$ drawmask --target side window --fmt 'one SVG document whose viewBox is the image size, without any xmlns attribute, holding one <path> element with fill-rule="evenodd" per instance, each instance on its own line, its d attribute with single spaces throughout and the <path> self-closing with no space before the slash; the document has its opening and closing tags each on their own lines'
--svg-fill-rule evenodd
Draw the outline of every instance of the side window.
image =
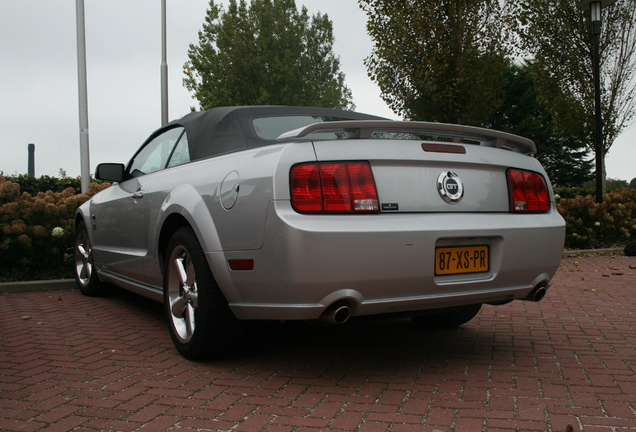
<svg viewBox="0 0 636 432">
<path fill-rule="evenodd" d="M 184 132 L 179 141 L 177 145 L 174 149 L 169 161 L 167 167 L 171 167 L 179 165 L 186 163 L 190 161 L 190 157 L 187 136 L 188 135 Z"/>
<path fill-rule="evenodd" d="M 169 130 L 156 137 L 145 145 L 136 155 L 131 163 L 128 171 L 132 177 L 137 177 L 157 171 L 166 167 L 176 145 L 184 130 L 181 126 Z"/>
</svg>

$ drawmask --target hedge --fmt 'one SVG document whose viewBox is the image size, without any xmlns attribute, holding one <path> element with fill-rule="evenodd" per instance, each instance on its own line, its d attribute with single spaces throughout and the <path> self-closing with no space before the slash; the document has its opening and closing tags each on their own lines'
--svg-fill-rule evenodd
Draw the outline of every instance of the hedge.
<svg viewBox="0 0 636 432">
<path fill-rule="evenodd" d="M 0 174 L 0 282 L 21 280 L 52 279 L 72 276 L 72 254 L 74 238 L 74 217 L 76 209 L 93 195 L 109 186 L 108 183 L 91 183 L 88 194 L 79 194 L 74 187 L 70 186 L 60 191 L 40 191 L 33 194 L 21 190 L 20 184 L 6 179 Z M 44 178 L 39 184 L 46 183 L 49 178 Z"/>
<path fill-rule="evenodd" d="M 47 176 L 35 177 L 24 174 L 13 176 L 5 176 L 6 180 L 19 185 L 21 192 L 27 192 L 31 195 L 34 196 L 41 192 L 46 192 L 50 191 L 55 192 L 61 192 L 70 187 L 79 195 L 81 191 L 81 183 L 80 178 L 64 177 L 60 178 Z"/>
<path fill-rule="evenodd" d="M 630 189 L 624 189 L 604 194 L 602 203 L 597 204 L 593 195 L 578 195 L 573 198 L 561 198 L 560 195 L 556 195 L 558 209 L 566 222 L 566 233 L 565 248 L 570 249 L 588 249 L 612 247 L 621 247 L 633 241 L 636 236 L 636 190 Z"/>
</svg>

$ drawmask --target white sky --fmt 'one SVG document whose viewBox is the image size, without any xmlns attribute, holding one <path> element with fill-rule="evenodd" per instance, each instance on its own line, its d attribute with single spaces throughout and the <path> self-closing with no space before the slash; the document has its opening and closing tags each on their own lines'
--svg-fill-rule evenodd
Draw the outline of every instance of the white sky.
<svg viewBox="0 0 636 432">
<path fill-rule="evenodd" d="M 36 144 L 35 176 L 46 175 L 57 176 L 61 167 L 72 178 L 80 174 L 76 20 L 76 0 L 0 0 L 0 171 L 8 175 L 26 173 L 28 162 L 28 143 Z M 85 0 L 89 134 L 91 173 L 100 162 L 127 162 L 135 150 L 161 124 L 160 91 L 161 33 L 160 0 Z M 305 4 L 310 14 L 327 13 L 333 24 L 335 37 L 334 52 L 339 58 L 358 111 L 398 119 L 380 98 L 379 88 L 368 78 L 363 61 L 371 52 L 372 43 L 365 30 L 366 16 L 354 0 L 295 0 L 298 8 Z M 169 119 L 179 118 L 199 105 L 182 85 L 182 66 L 186 62 L 189 43 L 197 43 L 209 0 L 167 0 L 169 89 Z M 636 176 L 636 126 L 632 126 L 617 139 L 606 159 L 608 176 L 629 181 Z"/>
</svg>

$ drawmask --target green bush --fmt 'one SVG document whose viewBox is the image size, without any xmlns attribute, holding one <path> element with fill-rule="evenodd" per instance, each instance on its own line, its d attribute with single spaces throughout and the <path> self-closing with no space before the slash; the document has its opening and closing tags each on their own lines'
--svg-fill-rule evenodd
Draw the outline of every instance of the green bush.
<svg viewBox="0 0 636 432">
<path fill-rule="evenodd" d="M 597 204 L 593 195 L 579 195 L 573 198 L 564 198 L 557 196 L 558 210 L 567 222 L 565 248 L 570 249 L 586 249 L 623 246 L 632 241 L 636 233 L 636 190 L 630 189 L 623 189 L 604 194 L 602 203 Z"/>
<path fill-rule="evenodd" d="M 75 188 L 70 186 L 60 191 L 39 192 L 33 194 L 21 190 L 20 184 L 7 180 L 0 174 L 0 281 L 46 279 L 70 276 L 74 235 L 74 215 L 78 207 L 96 193 L 108 187 L 108 183 L 91 183 L 89 194 L 78 194 Z M 39 180 L 45 184 L 48 179 Z"/>
<path fill-rule="evenodd" d="M 26 192 L 33 196 L 37 195 L 40 192 L 46 192 L 50 191 L 55 192 L 61 192 L 70 187 L 74 189 L 75 193 L 80 194 L 81 192 L 81 181 L 79 177 L 77 178 L 64 177 L 60 178 L 52 177 L 46 175 L 39 177 L 34 177 L 24 174 L 13 176 L 5 176 L 5 180 L 20 185 L 20 192 Z"/>
<path fill-rule="evenodd" d="M 571 198 L 575 198 L 579 196 L 595 195 L 595 191 L 594 187 L 590 188 L 584 187 L 555 187 L 554 190 L 555 195 L 561 198 L 561 199 L 566 198 L 570 199 Z"/>
</svg>

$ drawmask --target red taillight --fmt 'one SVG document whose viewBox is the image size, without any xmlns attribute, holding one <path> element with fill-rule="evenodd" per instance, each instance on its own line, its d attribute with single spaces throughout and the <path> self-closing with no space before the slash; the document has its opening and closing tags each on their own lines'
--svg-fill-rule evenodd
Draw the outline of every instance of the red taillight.
<svg viewBox="0 0 636 432">
<path fill-rule="evenodd" d="M 291 177 L 291 197 L 293 206 L 297 211 L 304 212 L 319 212 L 323 210 L 322 190 L 321 186 L 319 165 L 313 164 L 311 165 L 300 165 L 292 168 Z"/>
<path fill-rule="evenodd" d="M 293 208 L 299 212 L 379 212 L 377 192 L 372 172 L 369 164 L 365 162 L 332 162 L 297 165 L 291 169 L 291 200 Z"/>
<path fill-rule="evenodd" d="M 550 198 L 546 182 L 543 176 L 537 173 L 512 169 L 508 169 L 508 175 L 511 198 L 511 206 L 513 212 L 525 213 L 536 212 L 548 212 L 551 207 Z"/>
</svg>

